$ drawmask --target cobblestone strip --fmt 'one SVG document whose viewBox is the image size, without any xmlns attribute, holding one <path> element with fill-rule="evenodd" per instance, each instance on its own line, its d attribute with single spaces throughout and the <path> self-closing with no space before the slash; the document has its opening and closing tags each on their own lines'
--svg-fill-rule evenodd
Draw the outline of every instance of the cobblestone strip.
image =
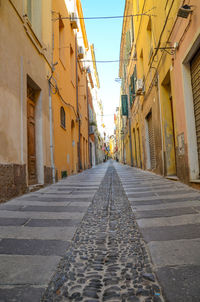
<svg viewBox="0 0 200 302">
<path fill-rule="evenodd" d="M 57 271 L 53 277 L 41 301 L 43 302 L 72 301 L 76 301 L 93 302 L 97 301 L 150 302 L 158 302 L 163 301 L 161 294 L 160 288 L 152 271 L 150 260 L 136 223 L 130 206 L 116 171 L 113 166 L 110 166 L 90 207 L 75 235 L 71 246 L 60 263 Z"/>
</svg>

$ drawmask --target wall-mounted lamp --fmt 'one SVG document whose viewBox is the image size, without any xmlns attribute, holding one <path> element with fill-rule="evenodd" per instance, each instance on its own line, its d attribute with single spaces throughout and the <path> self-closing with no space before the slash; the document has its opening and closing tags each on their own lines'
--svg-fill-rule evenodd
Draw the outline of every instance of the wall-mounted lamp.
<svg viewBox="0 0 200 302">
<path fill-rule="evenodd" d="M 186 4 L 186 5 L 183 6 L 179 8 L 177 16 L 183 18 L 187 18 L 190 13 L 192 13 L 193 9 L 192 11 L 191 6 Z"/>
</svg>

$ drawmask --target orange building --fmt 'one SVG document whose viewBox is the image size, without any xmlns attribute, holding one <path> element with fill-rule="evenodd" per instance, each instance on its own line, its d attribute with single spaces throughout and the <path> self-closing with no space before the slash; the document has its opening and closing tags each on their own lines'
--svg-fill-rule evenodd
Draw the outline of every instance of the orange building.
<svg viewBox="0 0 200 302">
<path fill-rule="evenodd" d="M 84 57 L 84 55 L 88 48 L 88 44 L 83 20 L 76 19 L 76 17 L 83 17 L 81 5 L 80 1 L 77 1 L 76 6 L 69 1 L 59 0 L 53 0 L 53 63 L 54 69 L 50 79 L 51 84 L 53 116 L 54 142 L 54 161 L 58 179 L 77 172 L 88 167 L 89 158 L 88 149 L 88 114 L 87 99 L 86 76 L 86 72 L 84 67 L 80 60 Z"/>
</svg>

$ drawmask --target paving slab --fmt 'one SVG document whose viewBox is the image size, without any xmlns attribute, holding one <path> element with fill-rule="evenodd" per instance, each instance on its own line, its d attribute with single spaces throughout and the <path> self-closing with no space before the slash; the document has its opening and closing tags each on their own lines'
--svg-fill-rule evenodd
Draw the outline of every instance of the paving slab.
<svg viewBox="0 0 200 302">
<path fill-rule="evenodd" d="M 25 225 L 25 227 L 70 227 L 77 226 L 81 221 L 81 219 L 29 219 Z"/>
<path fill-rule="evenodd" d="M 180 208 L 161 209 L 155 210 L 141 211 L 137 211 L 135 214 L 135 215 L 137 219 L 146 218 L 150 218 L 167 217 L 171 217 L 183 215 L 188 214 L 196 214 L 199 212 L 194 209 L 195 208 L 187 207 L 178 207 Z"/>
<path fill-rule="evenodd" d="M 0 221 L 2 216 L 2 218 L 20 218 L 39 219 L 78 219 L 82 219 L 84 213 L 74 212 L 57 213 L 53 212 L 35 212 L 29 211 L 31 212 L 15 211 L 11 211 L 3 210 L 5 211 L 0 211 Z"/>
<path fill-rule="evenodd" d="M 177 240 L 180 239 L 190 239 L 199 238 L 200 236 L 200 224 L 182 224 L 184 225 L 164 226 L 159 226 L 159 231 L 157 227 L 151 228 L 145 229 L 147 228 L 141 228 L 141 231 L 146 242 L 155 241 Z"/>
<path fill-rule="evenodd" d="M 50 240 L 44 239 L 46 240 L 36 239 L 19 239 L 3 238 L 0 242 L 0 255 L 8 254 L 9 255 L 40 255 L 47 256 L 51 255 L 56 256 L 60 256 L 64 255 L 70 244 L 68 241 L 56 240 Z"/>
<path fill-rule="evenodd" d="M 197 214 L 190 214 L 178 216 L 171 217 L 167 217 L 153 218 L 139 219 L 137 220 L 138 224 L 141 228 L 161 227 L 165 226 L 166 227 L 173 227 L 185 225 L 189 225 L 188 226 L 192 224 L 200 224 L 200 214 L 196 213 Z"/>
<path fill-rule="evenodd" d="M 34 285 L 40 285 L 44 286 L 48 283 L 50 278 L 54 272 L 60 260 L 59 256 L 24 255 L 0 255 L 0 285 L 22 285 L 24 284 L 29 285 L 33 284 Z"/>
<path fill-rule="evenodd" d="M 200 239 L 198 238 L 196 239 L 181 239 L 177 240 L 159 241 L 152 241 L 148 243 L 148 245 L 152 258 L 154 264 L 157 268 L 161 267 L 170 266 L 184 266 L 185 264 L 190 265 L 196 265 L 200 266 L 200 259 L 198 251 L 200 250 Z"/>
<path fill-rule="evenodd" d="M 200 288 L 199 284 L 200 278 L 200 266 L 188 266 L 184 265 L 183 267 L 179 266 L 171 267 L 168 266 L 158 269 L 157 274 L 159 280 L 163 288 L 163 293 L 166 301 L 179 302 L 200 302 Z"/>
<path fill-rule="evenodd" d="M 70 241 L 73 237 L 76 230 L 76 226 L 72 226 L 60 227 L 57 226 L 53 227 L 52 226 L 44 227 L 45 226 L 39 227 L 38 225 L 34 227 L 27 226 L 29 227 L 11 226 L 0 226 L 0 239 L 6 238 L 21 239 L 29 239 L 50 240 L 55 240 Z"/>
<path fill-rule="evenodd" d="M 11 218 L 7 218 L 1 217 L 0 220 L 0 226 L 22 226 L 27 222 L 27 218 L 14 218 L 16 217 Z"/>
<path fill-rule="evenodd" d="M 0 287 L 0 302 L 36 302 L 40 301 L 40 298 L 44 292 L 45 288 L 46 287 L 36 287 L 25 285 L 23 286 L 15 286 L 11 287 L 3 288 Z"/>
<path fill-rule="evenodd" d="M 177 202 L 173 202 L 167 203 L 164 202 L 158 205 L 159 204 L 154 204 L 148 205 L 142 204 L 135 206 L 137 205 L 132 206 L 132 209 L 134 212 L 139 211 L 159 210 L 166 209 L 170 209 L 182 207 L 180 208 L 186 208 L 191 207 L 198 211 L 199 211 L 199 209 L 198 207 L 200 203 L 200 201 L 196 200 L 193 201 L 189 201 L 189 205 L 188 202 L 188 201 Z"/>
</svg>

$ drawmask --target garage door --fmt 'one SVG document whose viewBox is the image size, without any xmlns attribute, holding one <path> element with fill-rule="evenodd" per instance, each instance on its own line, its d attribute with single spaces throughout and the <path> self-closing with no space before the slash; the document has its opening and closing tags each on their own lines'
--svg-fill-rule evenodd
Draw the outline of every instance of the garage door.
<svg viewBox="0 0 200 302">
<path fill-rule="evenodd" d="M 195 123 L 196 127 L 197 145 L 198 154 L 199 162 L 199 166 L 200 164 L 200 49 L 199 49 L 196 54 L 193 58 L 191 62 L 191 73 L 192 87 L 193 95 L 194 109 Z"/>
</svg>

